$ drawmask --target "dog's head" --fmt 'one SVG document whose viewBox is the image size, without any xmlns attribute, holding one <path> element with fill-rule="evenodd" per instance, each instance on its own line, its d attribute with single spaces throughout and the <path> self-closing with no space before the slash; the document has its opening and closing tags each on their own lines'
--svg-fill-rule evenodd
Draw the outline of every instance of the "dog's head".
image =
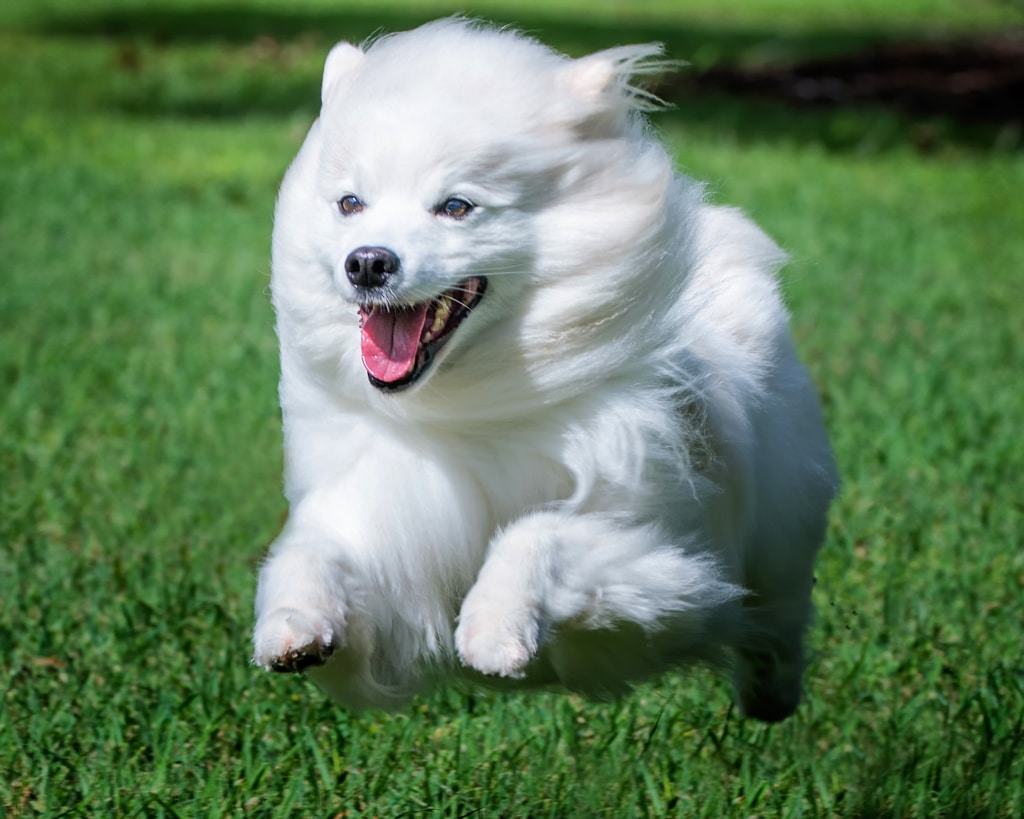
<svg viewBox="0 0 1024 819">
<path fill-rule="evenodd" d="M 627 290 L 621 282 L 574 283 L 572 296 L 557 291 L 558 283 L 608 265 L 612 253 L 628 253 L 660 217 L 670 171 L 662 150 L 653 150 L 632 113 L 654 101 L 634 84 L 636 77 L 656 70 L 658 46 L 622 47 L 573 61 L 523 36 L 456 20 L 445 20 L 358 47 L 342 42 L 329 53 L 324 71 L 321 115 L 281 190 L 275 234 L 275 300 L 280 314 L 305 291 L 307 297 L 299 309 L 307 336 L 323 346 L 330 343 L 314 324 L 341 320 L 354 340 L 358 321 L 359 360 L 374 389 L 393 393 L 433 379 L 445 360 L 465 362 L 475 377 L 505 364 L 514 347 L 545 347 L 544 335 L 571 335 L 576 324 L 606 320 L 617 293 Z M 288 271 L 299 258 L 304 262 L 301 283 Z M 310 282 L 310 265 L 324 274 Z"/>
</svg>

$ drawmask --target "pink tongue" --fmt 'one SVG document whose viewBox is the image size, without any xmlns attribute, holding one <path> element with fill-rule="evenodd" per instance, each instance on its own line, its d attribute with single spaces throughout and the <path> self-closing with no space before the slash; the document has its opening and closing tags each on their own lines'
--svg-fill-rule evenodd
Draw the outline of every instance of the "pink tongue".
<svg viewBox="0 0 1024 819">
<path fill-rule="evenodd" d="M 365 367 L 370 375 L 382 382 L 393 382 L 408 374 L 415 364 L 419 342 L 426 319 L 428 307 L 425 303 L 409 308 L 397 309 L 373 308 L 364 318 L 361 334 L 362 358 Z"/>
</svg>

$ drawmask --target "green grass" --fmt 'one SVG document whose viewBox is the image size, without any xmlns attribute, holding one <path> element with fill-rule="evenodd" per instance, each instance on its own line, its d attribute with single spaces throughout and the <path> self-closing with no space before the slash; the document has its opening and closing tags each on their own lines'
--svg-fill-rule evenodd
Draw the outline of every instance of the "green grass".
<svg viewBox="0 0 1024 819">
<path fill-rule="evenodd" d="M 267 294 L 271 213 L 277 183 L 316 107 L 319 63 L 331 40 L 410 25 L 452 8 L 429 2 L 340 4 L 323 0 L 145 4 L 11 1 L 0 14 L 0 361 L 0 816 L 186 817 L 477 816 L 584 817 L 733 816 L 1024 816 L 1024 450 L 1023 407 L 1024 159 L 991 134 L 962 139 L 952 127 L 934 154 L 919 155 L 906 140 L 921 125 L 879 112 L 799 112 L 723 100 L 694 103 L 657 119 L 685 169 L 714 183 L 717 199 L 746 207 L 795 257 L 785 276 L 799 344 L 819 383 L 845 482 L 819 568 L 818 615 L 806 703 L 792 720 L 771 728 L 737 719 L 726 683 L 707 674 L 667 677 L 618 703 L 601 705 L 549 694 L 516 696 L 446 690 L 397 715 L 354 714 L 332 705 L 304 680 L 265 675 L 247 665 L 255 566 L 282 519 L 275 341 Z M 675 57 L 742 57 L 779 46 L 802 54 L 904 33 L 1006 25 L 1013 4 L 857 1 L 808 5 L 793 0 L 630 4 L 602 3 L 579 24 L 581 3 L 512 4 L 494 1 L 470 9 L 521 24 L 574 53 L 632 39 L 665 39 Z"/>
</svg>

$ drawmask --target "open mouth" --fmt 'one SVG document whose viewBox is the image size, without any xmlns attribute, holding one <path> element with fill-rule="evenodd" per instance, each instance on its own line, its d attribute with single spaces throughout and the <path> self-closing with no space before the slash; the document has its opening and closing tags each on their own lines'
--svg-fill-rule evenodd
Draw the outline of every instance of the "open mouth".
<svg viewBox="0 0 1024 819">
<path fill-rule="evenodd" d="M 371 384 L 384 391 L 396 391 L 412 385 L 427 371 L 438 352 L 482 298 L 487 284 L 486 277 L 469 277 L 431 300 L 408 306 L 395 307 L 366 303 L 359 307 L 362 359 Z"/>
</svg>

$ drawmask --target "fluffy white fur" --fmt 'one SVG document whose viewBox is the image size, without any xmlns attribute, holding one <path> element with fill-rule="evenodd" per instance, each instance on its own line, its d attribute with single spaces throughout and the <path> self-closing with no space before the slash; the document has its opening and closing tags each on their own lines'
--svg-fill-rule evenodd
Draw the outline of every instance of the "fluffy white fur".
<svg viewBox="0 0 1024 819">
<path fill-rule="evenodd" d="M 746 714 L 769 721 L 786 717 L 799 701 L 813 568 L 837 479 L 815 392 L 793 350 L 774 274 L 785 257 L 741 212 L 705 203 L 701 186 L 678 174 L 638 112 L 653 106 L 637 78 L 658 67 L 656 45 L 629 46 L 571 60 L 522 35 L 447 19 L 359 47 L 339 43 L 326 59 L 322 111 L 282 184 L 274 227 L 272 292 L 278 320 L 289 520 L 259 575 L 253 659 L 264 668 L 303 670 L 338 700 L 357 706 L 397 708 L 439 676 L 454 674 L 509 684 L 559 684 L 592 696 L 613 695 L 652 673 L 694 661 L 733 662 L 737 696 Z M 345 277 L 346 258 L 358 247 L 387 247 L 402 263 L 390 299 L 411 303 L 433 298 L 472 275 L 488 277 L 487 292 L 422 378 L 405 391 L 386 393 L 371 384 L 361 361 L 358 304 L 367 298 Z M 465 219 L 439 215 L 436 206 L 455 195 L 477 206 Z M 345 216 L 336 204 L 354 194 L 363 209 Z"/>
</svg>

